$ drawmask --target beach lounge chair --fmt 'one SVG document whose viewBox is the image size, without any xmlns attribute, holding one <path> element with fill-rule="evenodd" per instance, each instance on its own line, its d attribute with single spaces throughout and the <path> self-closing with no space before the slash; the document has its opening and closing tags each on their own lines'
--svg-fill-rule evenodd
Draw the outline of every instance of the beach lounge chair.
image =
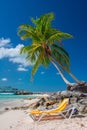
<svg viewBox="0 0 87 130">
<path fill-rule="evenodd" d="M 35 121 L 36 121 L 36 117 L 38 116 L 38 121 L 37 119 L 38 123 L 44 116 L 49 115 L 60 115 L 64 118 L 72 118 L 71 117 L 74 112 L 74 109 L 76 108 L 72 107 L 71 109 L 69 106 L 67 110 L 67 107 L 69 103 L 69 99 L 67 98 L 63 99 L 63 100 L 58 106 L 56 109 L 46 110 L 41 110 L 35 109 L 37 110 L 32 110 L 29 112 L 28 113 L 31 118 Z M 69 117 L 67 117 L 67 116 L 68 116 Z"/>
</svg>

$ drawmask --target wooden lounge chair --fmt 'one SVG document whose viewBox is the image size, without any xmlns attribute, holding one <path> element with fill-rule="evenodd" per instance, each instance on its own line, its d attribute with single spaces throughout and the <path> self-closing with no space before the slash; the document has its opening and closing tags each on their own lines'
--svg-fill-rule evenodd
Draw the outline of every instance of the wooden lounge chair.
<svg viewBox="0 0 87 130">
<path fill-rule="evenodd" d="M 28 111 L 29 116 L 35 121 L 36 121 L 36 117 L 38 116 L 38 121 L 37 119 L 38 123 L 44 116 L 49 115 L 60 115 L 65 118 L 70 118 L 71 118 L 71 117 L 73 113 L 75 108 L 73 107 L 70 108 L 70 106 L 67 110 L 67 107 L 69 103 L 69 99 L 67 98 L 65 98 L 59 105 L 56 109 L 46 110 L 38 110 L 38 109 L 30 111 L 29 113 Z M 68 116 L 69 117 L 67 117 L 67 116 Z"/>
</svg>

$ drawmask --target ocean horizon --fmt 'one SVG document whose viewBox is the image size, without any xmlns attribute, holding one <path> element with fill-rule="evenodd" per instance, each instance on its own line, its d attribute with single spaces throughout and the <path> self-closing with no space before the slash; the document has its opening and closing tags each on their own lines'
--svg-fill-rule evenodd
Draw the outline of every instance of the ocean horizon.
<svg viewBox="0 0 87 130">
<path fill-rule="evenodd" d="M 30 95 L 16 95 L 13 93 L 0 93 L 0 101 L 12 100 L 19 99 L 31 98 L 35 98 L 37 96 L 32 95 L 34 94 Z"/>
</svg>

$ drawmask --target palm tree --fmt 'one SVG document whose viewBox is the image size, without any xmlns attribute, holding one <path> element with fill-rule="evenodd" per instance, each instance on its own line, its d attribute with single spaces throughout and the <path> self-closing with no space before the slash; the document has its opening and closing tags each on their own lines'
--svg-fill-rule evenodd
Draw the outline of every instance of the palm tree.
<svg viewBox="0 0 87 130">
<path fill-rule="evenodd" d="M 67 71 L 70 76 L 77 82 L 75 83 L 82 84 L 83 82 L 79 80 L 74 76 L 70 70 L 71 69 L 66 69 L 65 66 L 60 64 L 60 65 L 62 69 Z M 55 57 L 57 56 L 53 54 L 58 53 L 58 54 L 56 55 L 60 57 L 59 50 L 57 49 L 60 47 L 54 44 L 52 45 L 55 46 L 54 50 L 53 51 L 55 52 L 51 53 L 54 55 L 54 59 L 56 59 L 56 60 L 59 64 L 58 58 Z M 67 55 L 69 57 L 68 53 L 66 51 L 66 53 L 65 57 Z M 66 59 L 68 62 L 67 56 Z M 63 49 L 62 47 L 61 49 Z M 62 56 L 61 58 L 63 58 Z M 64 49 L 64 51 L 65 51 L 65 50 Z M 56 52 L 57 51 L 59 52 Z M 64 63 L 65 63 L 65 62 L 64 61 Z"/>
<path fill-rule="evenodd" d="M 29 61 L 30 61 L 35 64 L 34 65 L 32 71 L 32 77 L 33 77 L 40 66 L 41 65 L 48 67 L 50 63 L 51 62 L 56 68 L 59 72 L 65 83 L 69 85 L 72 85 L 64 76 L 61 70 L 61 67 L 63 70 L 67 70 L 65 71 L 70 72 L 70 62 L 68 53 L 65 50 L 61 45 L 59 41 L 60 41 L 67 38 L 71 38 L 73 36 L 67 33 L 62 32 L 56 29 L 51 27 L 52 20 L 54 19 L 54 15 L 53 13 L 49 13 L 44 15 L 43 15 L 39 18 L 36 19 L 36 20 L 32 18 L 31 20 L 34 25 L 35 26 L 27 25 L 29 24 L 24 24 L 20 26 L 19 27 L 18 34 L 21 38 L 23 40 L 27 39 L 31 39 L 32 43 L 27 46 L 23 47 L 20 52 L 21 54 L 24 53 L 26 54 L 26 60 Z"/>
</svg>

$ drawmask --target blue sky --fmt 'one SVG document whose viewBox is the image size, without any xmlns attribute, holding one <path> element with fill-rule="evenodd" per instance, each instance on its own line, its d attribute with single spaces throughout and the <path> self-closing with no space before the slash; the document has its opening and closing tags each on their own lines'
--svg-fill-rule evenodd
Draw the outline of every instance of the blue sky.
<svg viewBox="0 0 87 130">
<path fill-rule="evenodd" d="M 0 86 L 5 86 L 7 85 L 12 86 L 18 88 L 27 89 L 31 91 L 56 91 L 66 89 L 66 85 L 61 78 L 59 74 L 56 70 L 52 65 L 47 69 L 40 67 L 34 78 L 34 80 L 31 84 L 30 80 L 31 68 L 32 70 L 31 62 L 28 67 L 27 65 L 24 56 L 20 56 L 19 53 L 20 48 L 29 43 L 29 41 L 21 41 L 19 36 L 17 36 L 17 30 L 20 24 L 27 23 L 31 24 L 30 18 L 33 17 L 35 18 L 41 16 L 41 15 L 49 12 L 53 12 L 55 14 L 55 18 L 53 22 L 53 27 L 54 27 L 64 32 L 66 32 L 71 34 L 75 37 L 72 39 L 64 40 L 63 42 L 65 49 L 69 52 L 71 61 L 71 70 L 72 72 L 78 79 L 87 81 L 87 29 L 87 2 L 82 0 L 74 0 L 76 1 L 70 0 L 42 0 L 11 0 L 0 0 Z M 73 82 L 73 80 L 66 74 L 67 79 Z"/>
</svg>

